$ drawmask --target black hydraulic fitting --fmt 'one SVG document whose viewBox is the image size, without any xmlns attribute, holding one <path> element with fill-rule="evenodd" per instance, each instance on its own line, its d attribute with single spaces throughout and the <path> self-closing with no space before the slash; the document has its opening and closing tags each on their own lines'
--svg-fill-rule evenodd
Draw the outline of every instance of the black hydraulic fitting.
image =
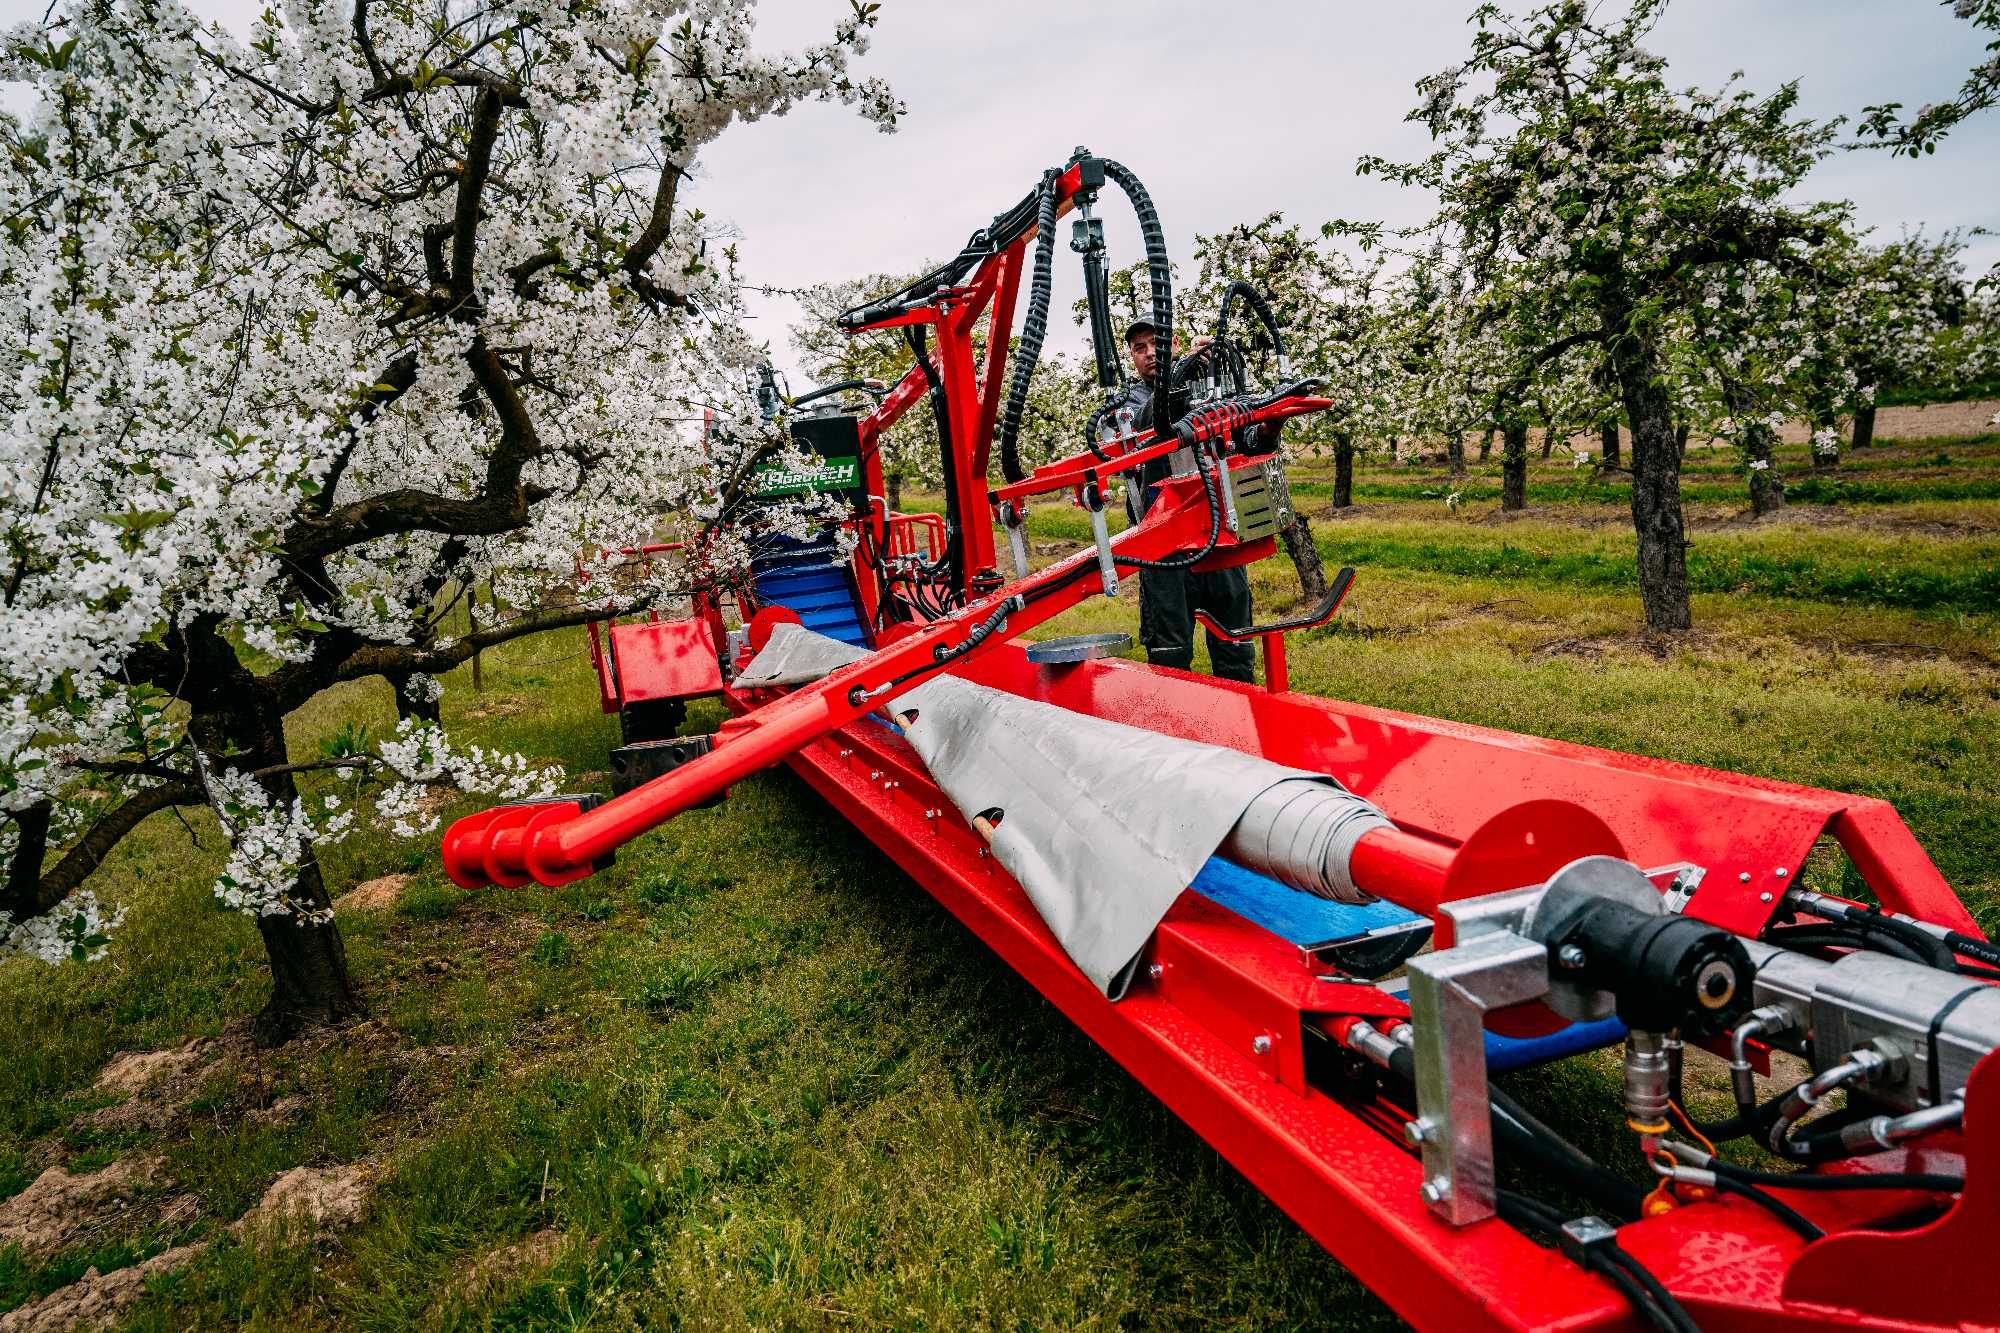
<svg viewBox="0 0 2000 1333">
<path fill-rule="evenodd" d="M 1564 980 L 1614 995 L 1617 1015 L 1630 1029 L 1651 1032 L 1674 1031 L 1708 1037 L 1727 1030 L 1752 1006 L 1754 968 L 1744 944 L 1730 932 L 1682 915 L 1645 911 L 1626 902 L 1552 885 L 1548 892 L 1569 900 L 1545 901 L 1536 916 L 1550 927 L 1538 933 L 1549 946 L 1552 967 Z"/>
</svg>

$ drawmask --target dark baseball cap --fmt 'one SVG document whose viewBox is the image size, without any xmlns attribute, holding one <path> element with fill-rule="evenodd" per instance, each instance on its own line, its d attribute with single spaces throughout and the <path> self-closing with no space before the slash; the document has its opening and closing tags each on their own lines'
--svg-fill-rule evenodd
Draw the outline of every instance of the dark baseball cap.
<svg viewBox="0 0 2000 1333">
<path fill-rule="evenodd" d="M 1128 346 L 1140 333 L 1158 334 L 1158 326 L 1150 317 L 1143 317 L 1130 322 L 1124 334 L 1124 341 Z"/>
</svg>

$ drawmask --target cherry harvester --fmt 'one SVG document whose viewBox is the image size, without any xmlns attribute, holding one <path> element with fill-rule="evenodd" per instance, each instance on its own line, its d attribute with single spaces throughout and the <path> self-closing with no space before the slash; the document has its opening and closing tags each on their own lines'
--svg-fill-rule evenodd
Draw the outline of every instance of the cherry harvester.
<svg viewBox="0 0 2000 1333">
<path fill-rule="evenodd" d="M 2000 1326 L 2000 1001 L 2000 956 L 1887 803 L 1288 692 L 1284 635 L 1332 619 L 1353 574 L 1343 569 L 1320 605 L 1278 623 L 1209 628 L 1262 646 L 1264 689 L 1124 661 L 1097 635 L 1029 642 L 1017 636 L 1093 596 L 1130 594 L 1137 569 L 1218 569 L 1267 558 L 1292 515 L 1277 439 L 1284 420 L 1333 406 L 1285 365 L 1282 332 L 1253 288 L 1232 286 L 1209 351 L 1195 364 L 1159 357 L 1149 420 L 1094 417 L 1079 454 L 1027 471 L 1015 447 L 1027 388 L 1046 328 L 1056 221 L 1074 211 L 1100 382 L 1120 382 L 1097 203 L 1114 186 L 1138 212 L 1161 345 L 1171 346 L 1171 276 L 1157 214 L 1129 170 L 1081 150 L 935 272 L 840 317 L 847 331 L 899 330 L 915 366 L 864 414 L 795 413 L 791 434 L 815 465 L 765 475 L 765 491 L 843 495 L 848 540 L 765 541 L 747 580 L 698 593 L 691 616 L 592 627 L 604 705 L 625 723 L 611 800 L 570 797 L 498 807 L 458 821 L 443 840 L 446 869 L 461 886 L 563 884 L 605 865 L 619 846 L 783 761 L 1401 1314 L 1428 1328 L 1931 1329 Z M 1625 1161 L 1595 1161 L 1488 1080 L 1491 1073 L 1622 1046 Z M 876 449 L 885 429 L 926 396 L 938 421 L 946 503 L 943 515 L 891 513 Z M 1087 511 L 1094 543 L 1036 572 L 1027 560 L 1026 501 L 1060 493 Z M 1694 1123 L 1678 1094 L 1686 1043 L 1728 1060 L 1738 1109 L 1723 1123 Z M 1874 898 L 1870 905 L 1803 890 L 1796 871 L 1820 837 L 1835 839 Z M 1276 353 L 1276 383 L 1259 389 L 1229 318 L 1240 299 Z M 1106 508 L 1148 463 L 1158 484 L 1138 521 L 1114 533 Z M 719 695 L 733 716 L 714 736 L 676 736 L 687 698 Z M 1810 1068 L 1790 1086 L 1758 1083 L 1779 1050 Z M 1027 316 L 1009 353 L 1025 278 Z"/>
</svg>

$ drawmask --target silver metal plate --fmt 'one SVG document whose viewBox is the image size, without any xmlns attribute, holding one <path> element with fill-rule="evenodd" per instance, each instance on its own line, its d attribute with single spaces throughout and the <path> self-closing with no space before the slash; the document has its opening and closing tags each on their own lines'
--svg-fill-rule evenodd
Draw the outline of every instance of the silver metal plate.
<svg viewBox="0 0 2000 1333">
<path fill-rule="evenodd" d="M 1032 644 L 1025 651 L 1029 661 L 1043 665 L 1072 664 L 1119 654 L 1132 647 L 1131 635 L 1121 632 L 1103 632 L 1055 638 Z"/>
</svg>

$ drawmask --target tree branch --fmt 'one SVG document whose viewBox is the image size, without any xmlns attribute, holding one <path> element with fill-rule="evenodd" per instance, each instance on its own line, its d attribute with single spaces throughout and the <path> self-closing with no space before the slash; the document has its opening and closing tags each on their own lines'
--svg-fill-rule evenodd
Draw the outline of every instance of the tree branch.
<svg viewBox="0 0 2000 1333">
<path fill-rule="evenodd" d="M 670 231 L 680 171 L 670 163 L 662 165 L 649 220 L 639 236 L 627 250 L 623 266 L 634 279 L 640 277 L 647 265 L 665 241 Z"/>
<path fill-rule="evenodd" d="M 36 914 L 50 909 L 78 888 L 120 841 L 148 816 L 171 807 L 206 804 L 206 796 L 198 786 L 164 784 L 138 792 L 92 826 L 38 883 Z"/>
<path fill-rule="evenodd" d="M 468 661 L 475 653 L 532 634 L 580 625 L 632 611 L 646 599 L 636 597 L 609 607 L 601 603 L 581 604 L 523 615 L 467 635 L 442 648 L 422 648 L 397 645 L 373 645 L 356 651 L 336 668 L 334 679 L 345 681 L 401 672 L 442 673 Z"/>
<path fill-rule="evenodd" d="M 452 229 L 451 285 L 454 296 L 462 303 L 473 297 L 477 234 L 484 189 L 488 180 L 504 104 L 502 96 L 489 87 L 482 89 L 475 100 L 469 142 L 460 178 Z"/>
<path fill-rule="evenodd" d="M 323 515 L 331 508 L 337 488 L 364 429 L 373 422 L 382 409 L 394 402 L 416 382 L 419 359 L 413 350 L 396 358 L 366 392 L 347 431 L 347 440 L 335 458 L 323 482 L 321 493 L 312 500 L 312 508 Z"/>
</svg>

